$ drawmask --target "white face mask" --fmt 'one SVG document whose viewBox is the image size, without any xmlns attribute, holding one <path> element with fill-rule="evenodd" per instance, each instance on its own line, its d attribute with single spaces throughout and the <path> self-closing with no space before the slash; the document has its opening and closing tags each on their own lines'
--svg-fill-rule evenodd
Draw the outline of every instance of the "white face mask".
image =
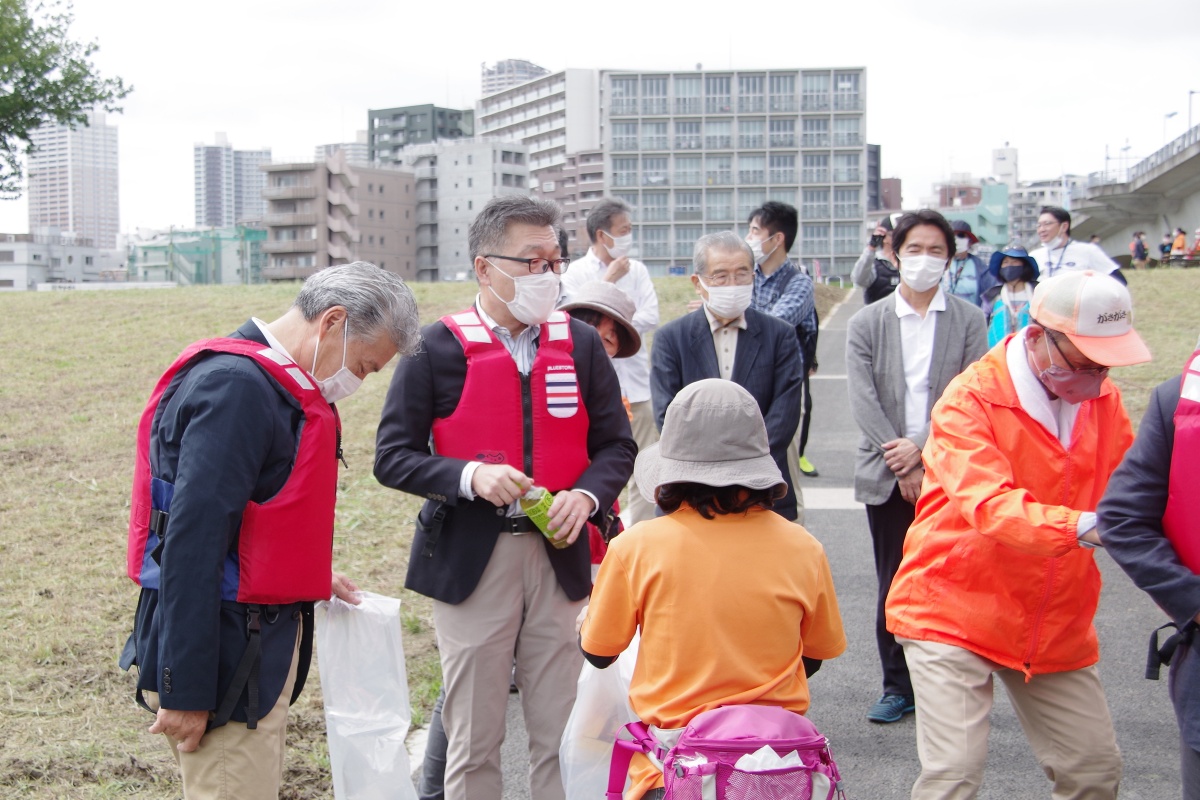
<svg viewBox="0 0 1200 800">
<path fill-rule="evenodd" d="M 608 238 L 612 240 L 612 244 L 605 245 L 610 256 L 615 260 L 628 255 L 632 247 L 633 239 L 632 233 L 617 237 L 606 231 L 602 231 Z"/>
<path fill-rule="evenodd" d="M 551 271 L 539 274 L 532 274 L 515 277 L 509 275 L 489 261 L 496 273 L 502 274 L 514 283 L 514 297 L 512 301 L 504 301 L 489 284 L 488 288 L 497 299 L 504 303 L 513 317 L 525 325 L 534 326 L 543 324 L 547 320 L 557 304 L 560 290 L 560 280 L 558 275 Z"/>
<path fill-rule="evenodd" d="M 1055 237 L 1046 242 L 1047 251 L 1059 248 L 1063 243 L 1063 237 L 1060 235 L 1056 235 Z"/>
<path fill-rule="evenodd" d="M 956 254 L 960 254 L 968 252 L 970 245 L 970 240 L 966 237 L 955 237 L 956 247 Z"/>
<path fill-rule="evenodd" d="M 708 294 L 705 304 L 713 315 L 722 319 L 736 319 L 742 316 L 751 303 L 753 292 L 753 284 L 743 286 L 739 285 L 716 287 L 710 287 L 701 280 L 701 284 L 706 290 Z"/>
<path fill-rule="evenodd" d="M 931 255 L 918 255 L 914 256 L 899 256 L 902 281 L 915 291 L 920 292 L 928 291 L 938 285 L 947 265 L 946 260 Z"/>
<path fill-rule="evenodd" d="M 343 359 L 341 368 L 330 377 L 323 380 L 315 378 L 315 370 L 320 342 L 319 338 L 314 351 L 313 365 L 310 371 L 321 392 L 323 398 L 329 403 L 335 403 L 349 396 L 361 386 L 362 380 L 346 367 L 346 362 L 348 346 L 348 324 L 343 324 Z"/>
<path fill-rule="evenodd" d="M 764 252 L 763 247 L 763 241 L 751 241 L 748 237 L 745 241 L 751 249 L 756 265 L 760 265 L 772 255 L 776 251 L 777 247 L 773 248 L 770 252 Z"/>
</svg>

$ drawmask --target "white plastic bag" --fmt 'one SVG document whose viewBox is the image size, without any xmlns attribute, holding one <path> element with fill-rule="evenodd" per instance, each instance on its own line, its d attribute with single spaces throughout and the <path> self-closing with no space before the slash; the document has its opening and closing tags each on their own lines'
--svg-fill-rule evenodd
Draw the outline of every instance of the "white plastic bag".
<svg viewBox="0 0 1200 800">
<path fill-rule="evenodd" d="M 566 798 L 603 798 L 607 790 L 611 757 L 616 734 L 624 725 L 638 720 L 629 703 L 628 694 L 639 645 L 639 639 L 636 634 L 629 646 L 614 663 L 602 671 L 584 663 L 577 685 L 577 697 L 560 743 L 560 767 Z"/>
<path fill-rule="evenodd" d="M 336 598 L 317 603 L 316 638 L 321 687 L 324 699 L 328 743 L 335 797 L 339 800 L 417 800 L 405 741 L 411 719 L 399 610 L 401 600 L 364 592 L 357 607 Z"/>
</svg>

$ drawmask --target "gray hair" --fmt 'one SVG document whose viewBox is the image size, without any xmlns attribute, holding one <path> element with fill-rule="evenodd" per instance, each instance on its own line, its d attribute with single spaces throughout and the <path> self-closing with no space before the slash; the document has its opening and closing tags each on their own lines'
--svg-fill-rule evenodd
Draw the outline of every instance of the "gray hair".
<svg viewBox="0 0 1200 800">
<path fill-rule="evenodd" d="M 621 214 L 632 216 L 631 207 L 624 201 L 614 198 L 605 198 L 592 208 L 587 217 L 586 222 L 587 233 L 590 241 L 595 242 L 597 233 L 602 230 L 610 233 L 614 219 Z"/>
<path fill-rule="evenodd" d="M 708 255 L 711 250 L 719 250 L 725 252 L 737 252 L 744 253 L 748 258 L 750 264 L 754 265 L 754 258 L 752 250 L 742 238 L 732 231 L 722 231 L 701 236 L 696 242 L 693 252 L 693 261 L 694 273 L 702 275 L 706 273 L 708 264 Z"/>
<path fill-rule="evenodd" d="M 487 203 L 471 224 L 468 236 L 469 254 L 472 262 L 483 253 L 496 250 L 505 240 L 510 225 L 514 223 L 553 227 L 556 231 L 561 225 L 561 210 L 553 201 L 520 195 L 507 195 L 494 198 Z"/>
<path fill-rule="evenodd" d="M 420 344 L 420 329 L 416 302 L 411 290 L 400 277 L 363 260 L 319 270 L 306 280 L 293 304 L 310 322 L 332 306 L 343 306 L 347 312 L 347 326 L 351 339 L 372 340 L 385 335 L 396 347 L 401 357 L 415 352 Z"/>
</svg>

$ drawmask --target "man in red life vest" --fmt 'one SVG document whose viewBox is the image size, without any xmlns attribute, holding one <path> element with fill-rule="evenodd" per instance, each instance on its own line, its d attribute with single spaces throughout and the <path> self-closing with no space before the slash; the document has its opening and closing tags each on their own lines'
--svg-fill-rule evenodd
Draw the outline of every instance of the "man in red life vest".
<svg viewBox="0 0 1200 800">
<path fill-rule="evenodd" d="M 532 799 L 561 800 L 563 791 L 558 764 L 559 740 L 573 704 L 581 660 L 573 623 L 591 588 L 588 540 L 578 535 L 589 518 L 603 528 L 606 514 L 630 476 L 636 450 L 615 372 L 594 328 L 554 310 L 559 294 L 559 275 L 569 263 L 560 250 L 555 230 L 561 215 L 554 203 L 508 195 L 488 202 L 471 226 L 468 245 L 480 291 L 474 306 L 423 328 L 424 350 L 398 366 L 384 406 L 378 434 L 375 473 L 382 484 L 427 498 L 418 519 L 405 587 L 432 597 L 446 693 L 442 714 L 448 740 L 445 797 L 496 800 L 502 796 L 500 753 L 513 660 L 530 739 Z M 563 548 L 555 548 L 521 511 L 517 499 L 534 484 L 555 493 L 549 522 Z"/>
<path fill-rule="evenodd" d="M 142 587 L 133 634 L 122 656 L 122 666 L 138 664 L 138 700 L 157 715 L 150 733 L 164 733 L 180 766 L 186 798 L 277 799 L 282 774 L 287 707 L 303 686 L 311 650 L 312 601 L 335 595 L 355 604 L 354 585 L 331 570 L 337 461 L 341 456 L 341 428 L 333 403 L 351 394 L 368 374 L 379 371 L 394 355 L 410 353 L 419 344 L 416 302 L 400 278 L 363 261 L 321 270 L 307 280 L 289 311 L 270 324 L 252 318 L 229 337 L 200 341 L 188 348 L 160 379 L 140 424 L 129 532 L 128 575 Z"/>
</svg>

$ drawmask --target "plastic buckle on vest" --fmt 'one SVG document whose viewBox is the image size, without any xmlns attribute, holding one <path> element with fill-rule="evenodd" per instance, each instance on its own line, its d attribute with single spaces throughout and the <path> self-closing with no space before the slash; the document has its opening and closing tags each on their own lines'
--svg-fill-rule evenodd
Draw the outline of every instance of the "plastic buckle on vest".
<svg viewBox="0 0 1200 800">
<path fill-rule="evenodd" d="M 1179 628 L 1172 621 L 1155 629 L 1150 636 L 1145 678 L 1151 680 L 1159 680 L 1161 666 L 1165 664 L 1169 666 L 1176 651 L 1181 644 L 1190 645 L 1193 635 L 1197 628 L 1195 622 L 1190 622 Z M 1169 636 L 1159 648 L 1158 641 L 1159 632 L 1167 628 L 1177 628 L 1177 632 Z"/>
<path fill-rule="evenodd" d="M 422 556 L 426 558 L 432 558 L 444 524 L 444 520 L 448 512 L 446 504 L 441 504 L 434 512 L 427 534 L 425 544 L 422 550 Z"/>
<path fill-rule="evenodd" d="M 259 606 L 255 605 L 247 606 L 246 615 L 246 634 L 248 639 L 252 636 L 261 634 L 261 622 L 260 620 L 261 614 Z"/>
<path fill-rule="evenodd" d="M 168 512 L 157 509 L 151 509 L 149 517 L 149 530 L 157 535 L 160 539 L 163 537 L 169 516 Z"/>
</svg>

